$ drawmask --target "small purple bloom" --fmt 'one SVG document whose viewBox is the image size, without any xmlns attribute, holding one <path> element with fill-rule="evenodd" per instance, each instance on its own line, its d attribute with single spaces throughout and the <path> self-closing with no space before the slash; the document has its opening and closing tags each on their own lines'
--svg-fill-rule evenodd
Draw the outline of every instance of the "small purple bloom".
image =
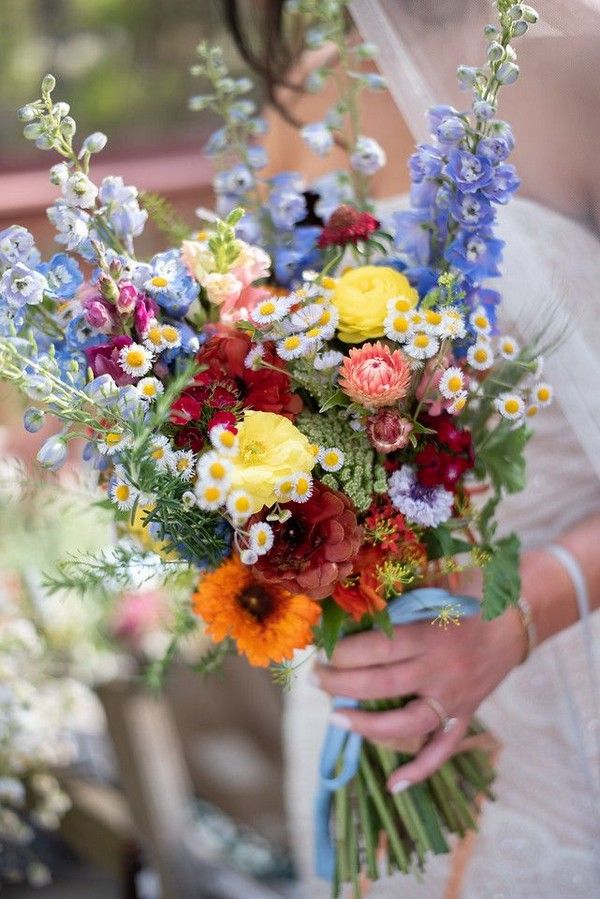
<svg viewBox="0 0 600 899">
<path fill-rule="evenodd" d="M 427 121 L 430 132 L 434 133 L 435 131 L 444 120 L 458 115 L 458 111 L 452 106 L 440 104 L 432 107 L 427 111 Z"/>
<path fill-rule="evenodd" d="M 40 273 L 30 269 L 22 263 L 18 263 L 12 267 L 6 270 L 0 279 L 0 298 L 13 308 L 21 308 L 27 305 L 36 305 L 41 303 L 48 288 L 47 279 Z"/>
<path fill-rule="evenodd" d="M 482 189 L 482 193 L 488 198 L 496 203 L 504 205 L 508 203 L 512 195 L 519 187 L 521 182 L 517 175 L 515 166 L 507 164 L 499 164 L 495 168 L 493 181 L 488 185 Z"/>
<path fill-rule="evenodd" d="M 293 229 L 296 224 L 306 217 L 307 209 L 306 200 L 303 194 L 287 188 L 276 188 L 270 192 L 267 204 L 273 223 L 277 229 L 288 231 Z"/>
<path fill-rule="evenodd" d="M 449 162 L 446 168 L 446 173 L 463 193 L 475 192 L 491 182 L 493 178 L 493 170 L 491 162 L 487 158 L 473 154 L 466 150 L 452 149 L 449 154 Z"/>
<path fill-rule="evenodd" d="M 311 151 L 320 156 L 325 156 L 333 149 L 334 141 L 331 129 L 322 121 L 317 123 L 311 123 L 304 126 L 301 131 L 301 136 Z"/>
<path fill-rule="evenodd" d="M 37 261 L 36 257 L 37 253 L 32 234 L 22 226 L 14 225 L 6 229 L 0 231 L 0 267 L 9 267 L 19 263 L 35 265 Z"/>
<path fill-rule="evenodd" d="M 454 501 L 454 495 L 442 487 L 427 488 L 422 486 L 418 481 L 413 467 L 409 465 L 404 465 L 390 476 L 388 484 L 389 493 L 392 504 L 406 517 L 407 521 L 424 527 L 436 527 L 451 518 Z"/>
<path fill-rule="evenodd" d="M 228 170 L 224 171 L 218 173 L 214 180 L 215 191 L 219 194 L 231 195 L 237 197 L 242 197 L 255 186 L 255 176 L 249 167 L 241 163 Z"/>
<path fill-rule="evenodd" d="M 351 166 L 355 171 L 368 176 L 372 176 L 386 164 L 387 158 L 385 152 L 378 142 L 372 138 L 364 136 L 359 136 L 357 140 L 349 160 Z"/>
<path fill-rule="evenodd" d="M 494 238 L 490 229 L 485 229 L 477 234 L 461 229 L 454 240 L 446 250 L 445 257 L 449 263 L 473 279 L 481 279 L 500 275 L 498 264 L 502 258 L 502 250 L 504 246 L 504 241 Z"/>
<path fill-rule="evenodd" d="M 412 183 L 418 183 L 422 181 L 426 178 L 437 178 L 441 172 L 444 160 L 440 149 L 432 145 L 426 144 L 420 144 L 409 159 L 408 165 Z"/>
<path fill-rule="evenodd" d="M 480 193 L 471 193 L 463 194 L 459 192 L 452 199 L 450 206 L 450 210 L 453 216 L 465 229 L 472 230 L 491 224 L 494 219 L 494 211 L 489 200 Z"/>
<path fill-rule="evenodd" d="M 410 266 L 424 266 L 429 262 L 430 252 L 431 231 L 429 213 L 425 210 L 407 210 L 395 214 L 393 218 L 395 229 L 395 245 L 401 256 Z"/>
<path fill-rule="evenodd" d="M 105 334 L 110 334 L 113 328 L 115 320 L 112 308 L 101 296 L 94 296 L 84 302 L 84 316 L 85 320 L 90 327 L 99 332 Z"/>
<path fill-rule="evenodd" d="M 435 135 L 440 142 L 446 144 L 454 144 L 462 140 L 465 135 L 466 128 L 465 123 L 462 119 L 457 116 L 452 116 L 442 121 L 435 130 Z"/>
</svg>

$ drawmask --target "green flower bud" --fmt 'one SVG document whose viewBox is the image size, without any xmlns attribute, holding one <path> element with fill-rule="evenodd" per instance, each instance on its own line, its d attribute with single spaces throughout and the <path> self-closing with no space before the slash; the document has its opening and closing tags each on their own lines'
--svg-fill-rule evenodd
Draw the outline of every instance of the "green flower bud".
<svg viewBox="0 0 600 899">
<path fill-rule="evenodd" d="M 487 50 L 487 57 L 490 62 L 498 62 L 503 59 L 505 55 L 505 51 L 503 46 L 495 41 L 490 43 Z"/>
<path fill-rule="evenodd" d="M 61 132 L 64 137 L 68 139 L 72 138 L 76 132 L 76 123 L 74 119 L 70 116 L 66 116 L 62 121 L 60 127 Z"/>
<path fill-rule="evenodd" d="M 524 35 L 527 31 L 529 26 L 526 21 L 522 20 L 521 21 L 515 22 L 512 27 L 512 36 L 516 38 Z"/>
<path fill-rule="evenodd" d="M 99 281 L 99 286 L 102 297 L 109 302 L 116 303 L 119 296 L 119 290 L 118 286 L 114 280 L 105 274 L 101 274 Z"/>
<path fill-rule="evenodd" d="M 530 6 L 526 5 L 522 6 L 523 12 L 523 17 L 525 21 L 529 24 L 534 24 L 538 22 L 539 16 L 538 12 Z"/>
<path fill-rule="evenodd" d="M 50 94 L 54 89 L 56 85 L 56 81 L 55 77 L 51 74 L 47 74 L 42 81 L 41 88 L 42 94 Z"/>
<path fill-rule="evenodd" d="M 506 61 L 501 64 L 496 73 L 496 77 L 499 83 L 503 85 L 509 85 L 515 83 L 519 75 L 519 67 L 513 62 Z"/>
<path fill-rule="evenodd" d="M 24 123 L 28 123 L 33 122 L 36 117 L 37 113 L 35 107 L 31 104 L 27 104 L 19 109 L 17 113 L 18 120 Z"/>
<path fill-rule="evenodd" d="M 25 138 L 29 140 L 35 140 L 41 136 L 45 132 L 42 124 L 38 122 L 31 122 L 24 127 L 23 132 Z"/>
<path fill-rule="evenodd" d="M 523 7 L 519 4 L 515 4 L 508 12 L 509 17 L 514 21 L 519 21 L 523 16 Z"/>
<path fill-rule="evenodd" d="M 53 105 L 52 111 L 55 116 L 61 119 L 68 115 L 70 111 L 70 107 L 68 103 L 61 101 Z"/>
<path fill-rule="evenodd" d="M 82 149 L 83 151 L 91 154 L 101 152 L 107 144 L 107 136 L 101 132 L 94 132 L 86 137 L 82 145 Z"/>
</svg>

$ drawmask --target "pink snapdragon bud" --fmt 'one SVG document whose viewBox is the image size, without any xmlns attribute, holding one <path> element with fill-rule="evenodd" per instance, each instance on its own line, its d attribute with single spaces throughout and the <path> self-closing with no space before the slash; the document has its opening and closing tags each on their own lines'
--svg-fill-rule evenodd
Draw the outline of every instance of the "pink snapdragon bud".
<svg viewBox="0 0 600 899">
<path fill-rule="evenodd" d="M 104 299 L 97 295 L 85 301 L 84 308 L 84 314 L 86 322 L 95 330 L 105 334 L 109 334 L 113 331 L 114 321 L 113 314 L 111 309 Z"/>
<path fill-rule="evenodd" d="M 132 284 L 126 283 L 119 286 L 119 293 L 116 302 L 116 307 L 120 314 L 126 316 L 130 315 L 134 312 L 139 295 L 137 290 Z"/>
<path fill-rule="evenodd" d="M 134 315 L 134 323 L 136 331 L 140 337 L 144 336 L 151 321 L 158 317 L 159 311 L 157 304 L 151 298 L 144 294 L 138 294 Z"/>
<path fill-rule="evenodd" d="M 413 424 L 402 416 L 396 409 L 385 409 L 367 418 L 367 436 L 372 445 L 378 452 L 389 453 L 408 446 L 410 435 L 413 429 Z"/>
</svg>

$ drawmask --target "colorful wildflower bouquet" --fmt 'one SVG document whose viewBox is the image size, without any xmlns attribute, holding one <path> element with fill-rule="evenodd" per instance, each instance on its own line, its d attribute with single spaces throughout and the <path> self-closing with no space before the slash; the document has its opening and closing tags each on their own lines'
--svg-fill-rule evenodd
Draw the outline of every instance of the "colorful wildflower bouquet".
<svg viewBox="0 0 600 899">
<path fill-rule="evenodd" d="M 323 122 L 307 124 L 302 134 L 311 149 L 325 156 L 336 143 L 348 150 L 349 166 L 306 189 L 298 173 L 259 176 L 268 160 L 257 139 L 266 127 L 248 96 L 250 81 L 231 77 L 218 50 L 201 45 L 194 73 L 209 80 L 210 91 L 192 99 L 192 109 L 210 108 L 224 119 L 205 150 L 214 159 L 217 215 L 200 209 L 204 229 L 194 236 L 166 204 L 108 176 L 98 187 L 90 177 L 90 159 L 107 141 L 99 132 L 74 145 L 76 126 L 67 104 L 53 100 L 53 76 L 44 78 L 41 98 L 19 110 L 26 137 L 63 158 L 50 169 L 60 195 L 48 212 L 64 250 L 43 263 L 28 231 L 16 225 L 0 234 L 0 374 L 34 402 L 25 412 L 25 427 L 35 432 L 48 414 L 63 425 L 39 450 L 39 462 L 53 471 L 64 463 L 71 440 L 85 440 L 84 456 L 126 539 L 101 557 L 67 559 L 52 585 L 93 586 L 126 573 L 135 554 L 137 570 L 191 571 L 197 584 L 181 629 L 202 624 L 215 643 L 206 668 L 233 650 L 289 680 L 295 651 L 313 644 L 330 655 L 342 634 L 377 627 L 392 635 L 397 612 L 419 603 L 418 588 L 435 584 L 468 566 L 483 569 L 482 615 L 491 618 L 519 599 L 518 537 L 497 537 L 494 515 L 503 495 L 523 488 L 527 420 L 551 400 L 551 388 L 540 380 L 539 346 L 519 347 L 515 339 L 495 333 L 499 294 L 483 284 L 498 275 L 503 243 L 494 235 L 495 207 L 507 203 L 520 182 L 507 158 L 514 144 L 509 125 L 496 118 L 498 88 L 516 81 L 518 69 L 512 44 L 537 18 L 532 8 L 497 0 L 498 25 L 486 28 L 487 62 L 482 68 L 460 67 L 459 79 L 473 94 L 469 113 L 445 106 L 429 110 L 431 142 L 418 147 L 410 161 L 410 206 L 384 227 L 368 201 L 369 179 L 386 161 L 380 145 L 359 132 L 361 93 L 386 87 L 368 67 L 376 48 L 347 42 L 344 1 L 294 0 L 287 12 L 302 17 L 310 47 L 336 43 L 343 78 L 326 67 L 311 75 L 311 89 L 333 76 L 340 84 L 339 100 Z M 448 836 L 475 827 L 476 797 L 489 789 L 493 774 L 487 756 L 475 750 L 457 755 L 428 781 L 392 797 L 385 780 L 405 757 L 363 741 L 348 778 L 343 735 L 334 764 L 322 840 L 336 842 L 321 867 L 338 889 L 349 880 L 359 896 L 361 868 L 376 879 L 381 834 L 386 835 L 388 870 L 422 867 L 428 852 L 448 852 Z M 133 247 L 150 214 L 171 239 L 169 248 L 145 262 Z M 467 607 L 440 590 L 441 600 L 425 614 L 448 626 Z M 407 699 L 376 704 L 391 709 Z"/>
</svg>

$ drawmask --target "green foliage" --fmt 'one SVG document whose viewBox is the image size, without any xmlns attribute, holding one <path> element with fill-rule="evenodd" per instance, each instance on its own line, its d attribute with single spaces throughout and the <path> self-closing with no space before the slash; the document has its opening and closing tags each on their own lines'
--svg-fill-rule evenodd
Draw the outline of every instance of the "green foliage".
<svg viewBox="0 0 600 899">
<path fill-rule="evenodd" d="M 509 606 L 517 603 L 520 595 L 521 583 L 519 569 L 520 544 L 517 536 L 513 534 L 501 540 L 491 547 L 492 557 L 483 569 L 484 581 L 482 612 L 484 619 L 489 620 L 501 615 Z"/>
<path fill-rule="evenodd" d="M 337 414 L 334 409 L 322 414 L 302 413 L 296 423 L 299 429 L 315 444 L 326 447 L 335 446 L 342 450 L 345 456 L 345 462 L 339 472 L 326 474 L 321 478 L 324 483 L 347 494 L 359 511 L 366 511 L 371 503 L 373 494 L 384 493 L 388 487 L 385 472 L 367 438 L 363 432 L 356 432 L 350 426 L 348 419 Z"/>
<path fill-rule="evenodd" d="M 510 422 L 503 421 L 486 435 L 480 445 L 476 444 L 475 449 L 477 461 L 476 466 L 476 473 L 482 479 L 489 475 L 497 492 L 515 493 L 524 489 L 525 483 L 526 464 L 524 452 L 527 443 L 531 435 L 531 431 L 525 425 L 514 429 Z"/>
<path fill-rule="evenodd" d="M 214 255 L 217 272 L 228 273 L 240 254 L 240 245 L 235 236 L 235 227 L 244 214 L 244 210 L 240 208 L 233 209 L 224 221 L 219 220 L 216 225 L 216 229 L 209 241 L 209 249 Z"/>
<path fill-rule="evenodd" d="M 148 192 L 141 192 L 139 196 L 140 204 L 148 213 L 149 217 L 159 231 L 168 237 L 169 241 L 177 245 L 190 236 L 190 229 L 186 222 L 179 217 L 174 207 L 169 201 L 157 194 Z"/>
<path fill-rule="evenodd" d="M 317 644 L 323 648 L 326 653 L 328 658 L 331 658 L 337 642 L 340 637 L 346 614 L 342 608 L 331 598 L 328 598 L 323 601 L 322 606 L 323 611 L 320 625 L 315 630 L 315 640 Z"/>
<path fill-rule="evenodd" d="M 427 529 L 423 535 L 423 539 L 427 547 L 427 554 L 429 559 L 434 560 L 447 557 L 451 557 L 459 553 L 470 552 L 472 545 L 466 541 L 455 538 L 452 533 L 451 528 L 449 523 L 444 523 L 433 529 Z"/>
</svg>

